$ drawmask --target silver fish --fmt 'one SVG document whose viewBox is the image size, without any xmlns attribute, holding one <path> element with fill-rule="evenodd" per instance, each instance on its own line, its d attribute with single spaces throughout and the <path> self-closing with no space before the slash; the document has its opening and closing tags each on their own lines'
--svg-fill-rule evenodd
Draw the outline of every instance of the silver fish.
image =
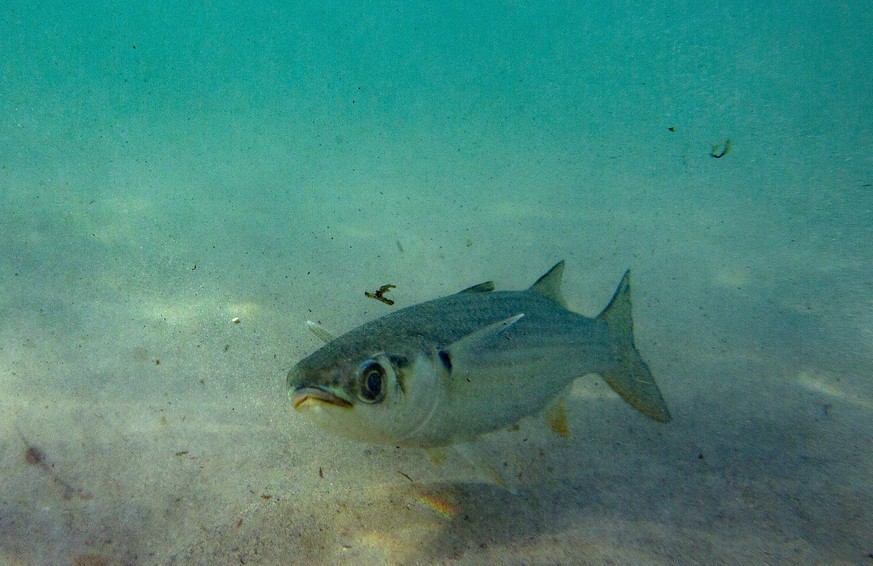
<svg viewBox="0 0 873 566">
<path fill-rule="evenodd" d="M 594 319 L 567 310 L 560 289 L 564 262 L 560 261 L 526 291 L 494 291 L 493 282 L 485 282 L 449 296 L 414 305 L 372 321 L 334 339 L 318 326 L 313 330 L 329 343 L 299 362 L 286 376 L 292 405 L 323 428 L 354 440 L 434 449 L 474 440 L 479 435 L 510 426 L 526 416 L 543 413 L 557 433 L 568 434 L 562 403 L 574 379 L 595 372 L 630 405 L 655 421 L 670 422 L 671 416 L 652 374 L 633 343 L 629 273 L 625 273 L 608 306 Z"/>
</svg>

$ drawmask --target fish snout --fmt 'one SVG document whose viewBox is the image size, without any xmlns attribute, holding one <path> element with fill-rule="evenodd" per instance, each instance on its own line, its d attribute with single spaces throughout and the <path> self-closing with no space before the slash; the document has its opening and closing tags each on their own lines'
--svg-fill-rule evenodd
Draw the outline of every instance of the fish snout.
<svg viewBox="0 0 873 566">
<path fill-rule="evenodd" d="M 330 391 L 319 387 L 304 386 L 300 386 L 295 388 L 291 391 L 290 396 L 294 409 L 299 411 L 311 404 L 321 404 L 334 406 L 342 408 L 352 408 L 352 403 Z"/>
</svg>

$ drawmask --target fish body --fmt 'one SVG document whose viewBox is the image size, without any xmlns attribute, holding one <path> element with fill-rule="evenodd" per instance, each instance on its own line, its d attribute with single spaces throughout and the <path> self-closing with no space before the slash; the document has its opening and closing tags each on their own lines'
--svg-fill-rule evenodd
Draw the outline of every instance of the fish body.
<svg viewBox="0 0 873 566">
<path fill-rule="evenodd" d="M 288 373 L 287 384 L 294 408 L 309 415 L 319 426 L 354 440 L 427 448 L 449 446 L 475 439 L 479 435 L 512 425 L 521 419 L 559 406 L 573 381 L 584 374 L 599 373 L 616 392 L 642 413 L 660 422 L 670 421 L 670 414 L 652 375 L 633 344 L 629 273 L 624 276 L 610 304 L 596 319 L 567 310 L 559 289 L 564 263 L 560 262 L 528 289 L 519 291 L 493 291 L 493 283 L 486 282 L 445 297 L 417 304 L 367 323 L 333 340 L 300 362 Z"/>
</svg>

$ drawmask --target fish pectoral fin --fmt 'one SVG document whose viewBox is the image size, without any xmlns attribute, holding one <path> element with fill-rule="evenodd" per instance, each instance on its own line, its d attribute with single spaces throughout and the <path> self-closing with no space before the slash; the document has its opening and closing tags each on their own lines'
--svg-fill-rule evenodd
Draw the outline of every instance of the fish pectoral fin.
<svg viewBox="0 0 873 566">
<path fill-rule="evenodd" d="M 562 398 L 547 409 L 545 415 L 549 427 L 556 433 L 565 438 L 570 438 L 571 434 L 568 423 L 565 400 Z"/>
<path fill-rule="evenodd" d="M 514 324 L 524 316 L 524 312 L 496 322 L 483 327 L 463 337 L 450 345 L 445 351 L 450 356 L 442 362 L 451 369 L 452 360 L 463 359 L 475 359 L 475 355 L 477 351 L 481 351 L 486 345 L 498 335 Z"/>
<path fill-rule="evenodd" d="M 313 321 L 306 320 L 306 324 L 308 328 L 313 334 L 326 343 L 333 341 L 336 338 L 319 324 Z"/>
</svg>

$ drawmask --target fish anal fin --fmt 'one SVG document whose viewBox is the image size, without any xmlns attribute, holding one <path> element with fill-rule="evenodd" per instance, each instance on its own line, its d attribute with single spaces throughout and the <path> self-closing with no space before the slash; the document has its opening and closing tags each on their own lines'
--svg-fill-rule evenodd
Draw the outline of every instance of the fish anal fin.
<svg viewBox="0 0 873 566">
<path fill-rule="evenodd" d="M 566 411 L 566 407 L 564 399 L 562 399 L 550 406 L 545 415 L 548 424 L 551 429 L 562 437 L 567 438 L 571 437 Z"/>
</svg>

